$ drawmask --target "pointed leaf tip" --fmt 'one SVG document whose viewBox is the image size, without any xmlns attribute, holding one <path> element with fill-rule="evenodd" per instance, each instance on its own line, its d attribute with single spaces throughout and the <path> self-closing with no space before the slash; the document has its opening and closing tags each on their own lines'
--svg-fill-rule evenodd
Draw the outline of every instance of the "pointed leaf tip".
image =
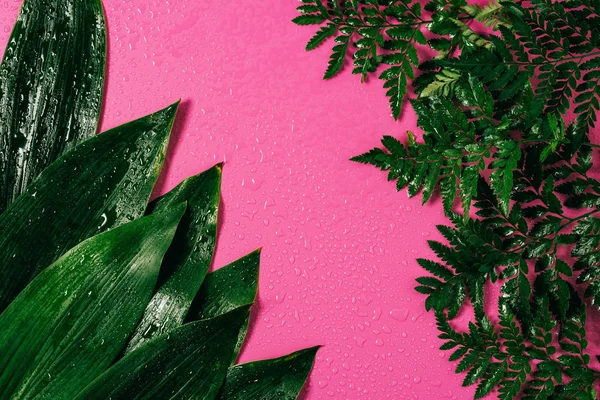
<svg viewBox="0 0 600 400">
<path fill-rule="evenodd" d="M 192 303 L 187 314 L 186 321 L 195 321 L 215 317 L 231 311 L 237 307 L 254 302 L 257 294 L 260 263 L 260 249 L 258 249 L 228 265 L 208 274 Z M 236 359 L 245 337 L 247 327 L 247 323 L 240 331 L 237 345 L 234 352 L 232 362 Z"/>
<path fill-rule="evenodd" d="M 175 118 L 177 112 L 180 104 L 180 99 L 178 101 L 164 108 L 153 113 L 148 116 L 159 126 L 168 125 L 169 129 L 167 131 L 168 134 L 170 134 Z"/>
<path fill-rule="evenodd" d="M 302 389 L 314 363 L 314 359 L 320 346 L 301 350 L 278 358 L 251 362 L 234 366 L 229 369 L 225 383 L 219 394 L 218 400 L 246 400 L 274 398 L 288 400 L 295 400 Z"/>
<path fill-rule="evenodd" d="M 169 136 L 177 108 L 176 103 L 157 112 L 111 129 L 80 144 L 50 165 L 0 217 L 0 309 L 0 313 L 34 277 L 68 250 L 85 239 L 133 220 L 143 215 L 153 188 L 162 166 L 168 144 Z M 23 215 L 35 215 L 36 218 L 23 219 Z"/>
<path fill-rule="evenodd" d="M 260 267 L 260 248 L 243 257 L 207 275 L 200 289 L 196 295 L 185 320 L 190 321 L 200 320 L 217 316 L 231 311 L 237 307 L 246 304 L 251 304 L 254 300 L 256 296 L 258 287 L 258 275 Z"/>
</svg>

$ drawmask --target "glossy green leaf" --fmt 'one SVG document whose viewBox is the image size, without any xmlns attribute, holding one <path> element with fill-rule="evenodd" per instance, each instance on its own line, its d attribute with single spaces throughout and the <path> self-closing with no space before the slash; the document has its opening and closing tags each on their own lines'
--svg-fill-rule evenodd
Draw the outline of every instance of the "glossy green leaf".
<svg viewBox="0 0 600 400">
<path fill-rule="evenodd" d="M 313 347 L 296 352 L 280 358 L 272 359 L 241 364 L 230 368 L 224 385 L 219 395 L 218 400 L 295 400 L 303 387 L 314 362 L 318 347 Z"/>
<path fill-rule="evenodd" d="M 181 325 L 195 296 L 203 282 L 213 257 L 217 231 L 217 217 L 220 198 L 220 191 L 222 168 L 219 164 L 201 174 L 188 178 L 172 190 L 149 205 L 147 213 L 159 212 L 183 201 L 187 201 L 188 206 L 185 214 L 180 223 L 175 237 L 163 263 L 159 277 L 158 290 L 149 303 L 142 319 L 125 352 L 130 352 L 144 343 Z M 253 298 L 240 304 L 247 304 L 253 301 Z"/>
<path fill-rule="evenodd" d="M 248 317 L 249 304 L 217 318 L 190 323 L 176 329 L 167 334 L 155 339 L 124 357 L 77 396 L 79 400 L 108 399 L 195 399 L 210 400 L 214 398 L 223 384 L 240 327 Z"/>
<path fill-rule="evenodd" d="M 76 246 L 39 275 L 11 304 L 0 317 L 0 398 L 32 398 L 71 399 L 110 366 L 122 349 L 142 314 L 155 286 L 162 259 L 170 244 L 185 207 L 183 203 L 168 210 L 124 225 L 89 239 Z"/>
<path fill-rule="evenodd" d="M 35 276 L 68 250 L 83 240 L 110 228 L 135 219 L 143 215 L 149 197 L 162 165 L 167 147 L 169 135 L 177 107 L 176 103 L 156 113 L 107 131 L 81 144 L 48 167 L 0 217 L 0 313 Z"/>
<path fill-rule="evenodd" d="M 257 249 L 245 256 L 207 275 L 199 291 L 193 301 L 185 321 L 202 320 L 215 317 L 231 311 L 236 308 L 254 301 L 257 295 L 260 263 L 260 256 L 261 250 Z M 247 319 L 240 330 L 238 340 L 232 358 L 232 364 L 236 361 L 239 352 L 244 342 L 249 320 Z"/>
<path fill-rule="evenodd" d="M 96 134 L 103 92 L 106 52 L 106 33 L 103 10 L 100 0 L 79 1 L 75 0 L 25 0 L 9 40 L 0 69 L 0 167 L 0 213 L 50 164 L 64 152 L 83 140 Z"/>
<path fill-rule="evenodd" d="M 261 250 L 258 249 L 245 256 L 207 275 L 198 293 L 194 299 L 187 316 L 186 321 L 193 321 L 206 319 L 215 317 L 231 311 L 236 308 L 254 301 L 257 293 L 259 267 Z"/>
</svg>

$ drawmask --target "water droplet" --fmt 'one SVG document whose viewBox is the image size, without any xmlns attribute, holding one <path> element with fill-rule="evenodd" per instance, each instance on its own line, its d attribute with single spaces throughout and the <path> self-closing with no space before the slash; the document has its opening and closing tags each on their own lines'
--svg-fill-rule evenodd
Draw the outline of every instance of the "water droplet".
<svg viewBox="0 0 600 400">
<path fill-rule="evenodd" d="M 407 320 L 409 314 L 409 310 L 407 309 L 394 309 L 390 311 L 390 316 L 394 319 L 398 321 L 403 322 Z"/>
<path fill-rule="evenodd" d="M 382 309 L 379 307 L 378 307 L 373 310 L 373 314 L 372 319 L 375 320 L 379 320 L 382 313 Z"/>
</svg>

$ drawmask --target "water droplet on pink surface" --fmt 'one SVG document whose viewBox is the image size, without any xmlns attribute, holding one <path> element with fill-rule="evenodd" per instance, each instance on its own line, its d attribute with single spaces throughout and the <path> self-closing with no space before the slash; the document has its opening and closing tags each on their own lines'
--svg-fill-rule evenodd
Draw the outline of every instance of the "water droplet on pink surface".
<svg viewBox="0 0 600 400">
<path fill-rule="evenodd" d="M 394 309 L 390 311 L 390 316 L 394 319 L 398 321 L 403 322 L 407 320 L 409 314 L 409 310 L 407 309 Z"/>
<path fill-rule="evenodd" d="M 258 179 L 254 178 L 244 178 L 242 181 L 242 186 L 249 189 L 253 191 L 257 191 L 261 186 L 262 185 L 262 181 Z"/>
<path fill-rule="evenodd" d="M 373 314 L 372 319 L 375 320 L 379 320 L 382 313 L 382 309 L 379 307 L 378 307 L 373 310 Z"/>
<path fill-rule="evenodd" d="M 419 312 L 415 314 L 411 317 L 411 321 L 413 321 L 413 322 L 418 320 L 423 314 L 424 316 L 424 313 L 423 312 Z"/>
<path fill-rule="evenodd" d="M 275 298 L 276 303 L 281 304 L 285 299 L 286 294 L 287 293 L 283 292 L 276 295 Z"/>
</svg>

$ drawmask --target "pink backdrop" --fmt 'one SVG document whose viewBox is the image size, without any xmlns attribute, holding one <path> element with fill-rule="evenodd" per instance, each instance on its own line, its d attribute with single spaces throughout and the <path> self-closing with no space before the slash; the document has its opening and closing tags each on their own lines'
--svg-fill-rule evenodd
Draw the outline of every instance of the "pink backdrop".
<svg viewBox="0 0 600 400">
<path fill-rule="evenodd" d="M 293 25 L 290 21 L 296 14 L 294 1 L 140 0 L 104 0 L 109 32 L 108 80 L 102 130 L 160 109 L 181 97 L 182 101 L 165 172 L 156 193 L 163 193 L 188 176 L 202 171 L 220 161 L 225 161 L 222 193 L 223 205 L 220 232 L 214 267 L 219 267 L 259 247 L 263 247 L 259 298 L 249 339 L 242 356 L 242 361 L 279 356 L 307 346 L 322 345 L 304 397 L 308 399 L 471 399 L 475 387 L 463 388 L 440 346 L 432 314 L 424 313 L 424 297 L 414 292 L 414 278 L 422 274 L 414 258 L 431 256 L 425 240 L 439 238 L 434 226 L 445 221 L 438 204 L 422 208 L 419 199 L 408 200 L 405 193 L 396 193 L 393 184 L 386 183 L 384 174 L 373 168 L 352 163 L 347 159 L 377 145 L 382 134 L 402 135 L 406 129 L 415 129 L 412 111 L 406 111 L 400 123 L 392 121 L 380 82 L 361 84 L 358 77 L 346 73 L 330 81 L 321 81 L 331 43 L 308 54 L 303 48 L 314 30 Z M 4 48 L 22 0 L 1 0 L 0 5 L 0 50 Z"/>
</svg>

